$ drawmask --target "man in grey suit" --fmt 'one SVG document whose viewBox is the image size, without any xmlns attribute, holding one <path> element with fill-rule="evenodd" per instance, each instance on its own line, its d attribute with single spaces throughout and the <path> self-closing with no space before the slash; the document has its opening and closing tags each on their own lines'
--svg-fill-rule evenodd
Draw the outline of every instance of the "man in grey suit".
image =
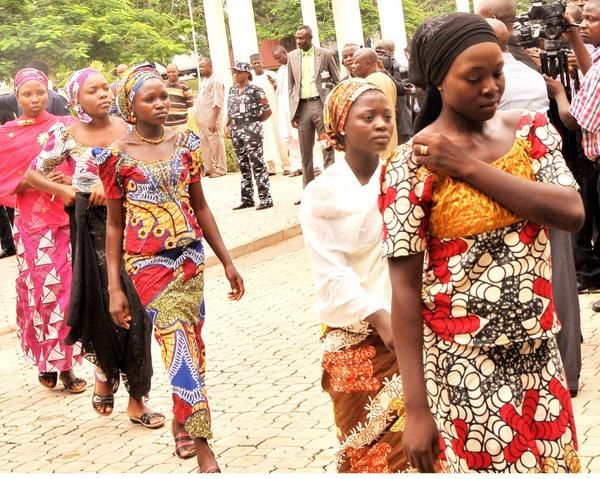
<svg viewBox="0 0 600 479">
<path fill-rule="evenodd" d="M 292 119 L 292 126 L 298 129 L 298 133 L 303 169 L 303 180 L 304 186 L 314 179 L 313 148 L 315 137 L 315 129 L 319 136 L 325 132 L 323 121 L 323 106 L 326 97 L 331 90 L 340 80 L 339 72 L 332 52 L 326 49 L 315 47 L 312 42 L 312 30 L 308 25 L 300 26 L 295 35 L 296 43 L 298 48 L 289 53 L 288 60 L 290 115 Z M 334 153 L 332 149 L 323 150 L 324 167 L 329 167 L 334 161 Z"/>
</svg>

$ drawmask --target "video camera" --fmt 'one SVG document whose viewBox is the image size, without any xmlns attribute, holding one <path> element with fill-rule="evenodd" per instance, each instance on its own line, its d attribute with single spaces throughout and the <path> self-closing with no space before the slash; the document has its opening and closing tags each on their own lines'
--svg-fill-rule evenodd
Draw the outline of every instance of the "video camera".
<svg viewBox="0 0 600 479">
<path fill-rule="evenodd" d="M 562 35 L 566 28 L 566 23 L 564 18 L 566 10 L 566 3 L 562 0 L 558 0 L 552 3 L 548 3 L 544 0 L 530 1 L 530 7 L 527 12 L 517 17 L 515 25 L 514 34 L 517 39 L 523 48 L 539 47 L 540 38 L 544 40 L 544 49 L 547 51 L 557 51 L 564 47 L 561 41 Z"/>
</svg>

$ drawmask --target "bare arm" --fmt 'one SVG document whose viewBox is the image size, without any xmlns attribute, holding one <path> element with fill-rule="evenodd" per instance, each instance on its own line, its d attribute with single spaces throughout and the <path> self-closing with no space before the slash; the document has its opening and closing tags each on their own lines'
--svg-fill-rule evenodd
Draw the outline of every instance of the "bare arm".
<svg viewBox="0 0 600 479">
<path fill-rule="evenodd" d="M 546 82 L 550 96 L 556 101 L 561 122 L 570 130 L 576 130 L 580 128 L 575 118 L 569 113 L 570 105 L 565 89 L 560 80 L 550 78 L 546 75 L 544 75 L 544 79 Z"/>
<path fill-rule="evenodd" d="M 267 120 L 272 114 L 272 110 L 270 109 L 265 111 L 259 116 L 259 121 L 263 122 Z"/>
<path fill-rule="evenodd" d="M 403 446 L 408 456 L 409 462 L 421 472 L 434 472 L 434 464 L 439 453 L 438 434 L 428 402 L 426 393 L 423 360 L 423 318 L 421 312 L 421 296 L 423 261 L 423 253 L 413 255 L 389 259 L 389 272 L 392 285 L 392 304 L 391 313 L 392 331 L 396 355 L 402 382 L 406 413 L 406 421 L 402 439 Z"/>
<path fill-rule="evenodd" d="M 123 205 L 121 199 L 106 199 L 107 212 L 106 237 L 106 258 L 108 278 L 108 288 L 110 299 L 109 310 L 114 322 L 125 329 L 129 329 L 130 317 L 129 302 L 122 288 L 120 277 L 122 259 L 124 228 Z"/>
<path fill-rule="evenodd" d="M 208 243 L 222 264 L 225 270 L 225 274 L 231 285 L 231 290 L 228 295 L 230 299 L 235 300 L 241 299 L 245 291 L 243 280 L 237 271 L 234 265 L 227 249 L 223 241 L 219 230 L 213 215 L 206 201 L 200 182 L 190 184 L 191 205 L 199 224 Z"/>
<path fill-rule="evenodd" d="M 73 204 L 77 190 L 73 186 L 52 181 L 40 172 L 36 170 L 29 169 L 26 173 L 25 177 L 28 183 L 35 189 L 60 197 L 66 206 Z"/>
<path fill-rule="evenodd" d="M 592 64 L 590 56 L 580 35 L 578 26 L 573 25 L 575 22 L 573 18 L 567 15 L 565 19 L 569 25 L 564 34 L 571 46 L 575 54 L 580 69 L 585 76 Z"/>
</svg>

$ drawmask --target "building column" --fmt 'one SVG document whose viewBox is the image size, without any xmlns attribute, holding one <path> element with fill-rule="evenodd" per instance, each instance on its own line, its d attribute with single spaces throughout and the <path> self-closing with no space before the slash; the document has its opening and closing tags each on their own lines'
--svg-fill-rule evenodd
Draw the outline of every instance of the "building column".
<svg viewBox="0 0 600 479">
<path fill-rule="evenodd" d="M 204 11 L 210 56 L 212 63 L 214 72 L 217 73 L 227 86 L 231 84 L 230 61 L 227 36 L 223 8 L 223 4 L 222 0 L 203 0 Z"/>
<path fill-rule="evenodd" d="M 232 46 L 235 61 L 240 61 L 249 62 L 250 55 L 259 52 L 254 15 L 252 4 L 252 0 L 227 0 L 227 8 Z"/>
<path fill-rule="evenodd" d="M 456 0 L 456 8 L 458 12 L 470 12 L 470 4 L 469 0 Z"/>
<path fill-rule="evenodd" d="M 318 26 L 315 7 L 314 0 L 301 0 L 301 7 L 303 22 L 303 24 L 310 26 L 312 30 L 313 34 L 313 44 L 318 47 L 320 47 L 320 43 L 318 30 Z"/>
<path fill-rule="evenodd" d="M 405 52 L 407 44 L 407 38 L 405 26 L 404 12 L 403 11 L 402 0 L 377 0 L 380 20 L 382 39 L 390 39 L 394 41 L 395 45 L 395 57 L 400 64 L 407 65 L 408 63 Z"/>
<path fill-rule="evenodd" d="M 337 46 L 339 63 L 342 64 L 342 59 L 341 54 L 344 45 L 348 43 L 355 43 L 361 46 L 364 44 L 361 15 L 359 5 L 359 0 L 332 0 L 332 6 L 336 35 Z"/>
</svg>

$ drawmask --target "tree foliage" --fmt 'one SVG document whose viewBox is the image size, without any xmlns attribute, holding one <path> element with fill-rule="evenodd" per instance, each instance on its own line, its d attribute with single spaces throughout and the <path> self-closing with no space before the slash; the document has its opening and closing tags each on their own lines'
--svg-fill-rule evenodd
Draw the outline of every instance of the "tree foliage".
<svg viewBox="0 0 600 479">
<path fill-rule="evenodd" d="M 146 60 L 167 63 L 174 55 L 188 53 L 192 50 L 191 31 L 187 0 L 98 0 L 90 1 L 70 0 L 0 0 L 2 6 L 0 18 L 0 79 L 5 79 L 33 59 L 41 59 L 50 64 L 52 75 L 61 82 L 70 71 L 93 63 L 108 74 L 119 63 L 133 63 Z M 282 39 L 291 38 L 302 21 L 300 0 L 253 0 L 258 39 Z M 407 32 L 410 36 L 419 24 L 429 16 L 455 10 L 455 0 L 403 0 Z M 330 44 L 335 41 L 335 28 L 330 0 L 315 0 L 320 39 L 323 44 Z M 379 18 L 376 0 L 359 0 L 365 40 L 379 34 Z M 192 0 L 197 39 L 200 53 L 208 54 L 208 46 L 202 0 Z M 529 0 L 517 0 L 519 11 L 525 11 Z"/>
</svg>

